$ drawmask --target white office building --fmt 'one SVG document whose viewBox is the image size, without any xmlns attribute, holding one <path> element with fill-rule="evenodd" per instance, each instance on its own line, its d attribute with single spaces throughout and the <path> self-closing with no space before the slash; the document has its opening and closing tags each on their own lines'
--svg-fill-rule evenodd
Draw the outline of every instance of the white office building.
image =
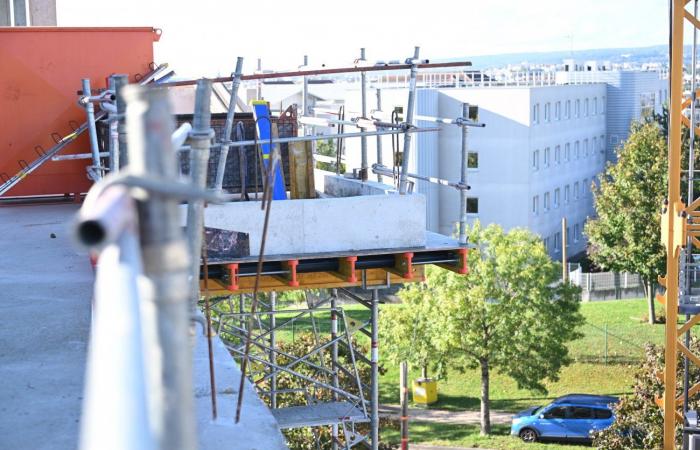
<svg viewBox="0 0 700 450">
<path fill-rule="evenodd" d="M 605 168 L 606 161 L 615 159 L 615 150 L 627 137 L 632 122 L 651 112 L 659 112 L 667 96 L 666 83 L 658 72 L 610 70 L 592 60 L 582 65 L 565 64 L 562 72 L 533 72 L 509 74 L 509 81 L 497 81 L 492 74 L 470 77 L 474 82 L 444 73 L 424 79 L 422 84 L 435 86 L 418 89 L 415 114 L 448 118 L 461 116 L 463 102 L 479 106 L 479 120 L 486 124 L 486 128 L 469 128 L 470 165 L 468 177 L 469 191 L 467 209 L 471 222 L 477 219 L 483 224 L 498 223 L 506 229 L 525 227 L 540 235 L 552 257 L 560 258 L 562 247 L 562 217 L 567 219 L 567 249 L 570 256 L 583 252 L 586 247 L 583 227 L 587 218 L 594 214 L 591 185 Z M 461 130 L 458 126 L 436 124 L 418 120 L 418 127 L 440 127 L 439 132 L 415 134 L 409 167 L 410 172 L 455 181 L 460 179 L 461 153 Z M 460 216 L 459 193 L 455 189 L 417 180 L 414 189 L 427 196 L 427 224 L 429 229 L 444 234 L 453 234 Z M 409 95 L 405 86 L 373 80 L 374 85 L 382 86 L 382 110 L 385 116 L 396 107 L 405 107 Z M 361 112 L 359 85 L 339 83 L 334 87 L 343 93 L 347 117 L 359 116 Z M 349 171 L 360 167 L 360 139 L 346 141 L 346 161 Z M 393 159 L 391 137 L 383 137 L 382 163 L 391 168 Z M 367 138 L 369 166 L 377 162 L 376 137 Z M 376 89 L 368 89 L 367 116 L 376 108 Z"/>
</svg>

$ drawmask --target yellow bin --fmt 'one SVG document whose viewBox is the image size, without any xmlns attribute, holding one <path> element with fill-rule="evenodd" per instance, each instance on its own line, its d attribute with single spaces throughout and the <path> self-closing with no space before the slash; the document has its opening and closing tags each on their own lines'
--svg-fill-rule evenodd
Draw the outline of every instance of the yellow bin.
<svg viewBox="0 0 700 450">
<path fill-rule="evenodd" d="M 428 405 L 436 402 L 438 398 L 437 393 L 437 381 L 430 378 L 420 378 L 413 381 L 413 399 L 414 403 Z"/>
</svg>

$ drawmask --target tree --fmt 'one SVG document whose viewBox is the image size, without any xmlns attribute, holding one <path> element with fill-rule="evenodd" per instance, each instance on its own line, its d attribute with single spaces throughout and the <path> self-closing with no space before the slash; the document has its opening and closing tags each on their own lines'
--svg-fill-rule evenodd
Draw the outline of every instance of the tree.
<svg viewBox="0 0 700 450">
<path fill-rule="evenodd" d="M 336 158 L 337 154 L 335 144 L 332 139 L 329 139 L 325 142 L 319 141 L 316 146 L 316 153 L 320 155 L 333 157 Z M 331 172 L 336 172 L 337 164 L 336 162 L 317 161 L 316 164 L 317 168 L 323 170 Z M 341 163 L 339 173 L 345 173 L 346 168 L 344 163 Z"/>
<path fill-rule="evenodd" d="M 399 291 L 398 295 L 401 299 L 402 303 L 392 308 L 383 310 L 380 325 L 380 332 L 382 343 L 382 348 L 388 360 L 395 364 L 405 361 L 414 367 L 421 368 L 422 378 L 427 378 L 429 367 L 437 368 L 441 366 L 441 355 L 436 351 L 435 337 L 439 332 L 434 315 L 440 307 L 440 302 L 425 283 L 411 284 Z M 426 269 L 429 278 L 436 268 L 429 265 Z"/>
<path fill-rule="evenodd" d="M 663 383 L 657 376 L 664 371 L 664 347 L 648 344 L 645 347 L 645 356 L 636 371 L 632 387 L 633 394 L 622 398 L 614 408 L 615 420 L 612 426 L 594 436 L 594 447 L 610 450 L 643 449 L 657 449 L 663 447 L 663 414 L 661 409 L 654 401 L 663 395 Z M 700 381 L 700 368 L 691 363 L 689 367 L 690 386 Z M 677 388 L 681 393 L 682 379 L 682 362 L 679 354 L 677 378 Z M 697 394 L 689 398 L 689 410 L 695 410 L 698 406 L 698 398 Z M 692 338 L 690 348 L 696 355 L 700 350 L 700 341 Z M 680 446 L 682 435 L 681 425 L 679 422 L 676 434 L 676 445 Z"/>
<path fill-rule="evenodd" d="M 597 218 L 588 220 L 584 229 L 589 239 L 589 255 L 598 266 L 611 271 L 639 273 L 643 278 L 648 301 L 650 323 L 655 323 L 654 297 L 655 281 L 659 274 L 665 273 L 665 250 L 661 243 L 659 214 L 666 192 L 667 168 L 666 141 L 657 123 L 633 124 L 631 135 L 619 152 L 617 164 L 608 164 L 605 172 L 600 178 L 600 186 L 592 185 Z"/>
<path fill-rule="evenodd" d="M 469 272 L 466 276 L 439 269 L 428 273 L 427 285 L 437 300 L 433 317 L 440 331 L 435 338 L 438 351 L 445 354 L 446 363 L 458 370 L 481 368 L 481 434 L 490 434 L 489 381 L 492 370 L 508 375 L 517 382 L 518 387 L 546 393 L 545 380 L 558 381 L 560 369 L 571 362 L 566 344 L 582 336 L 578 330 L 584 319 L 579 312 L 580 301 L 579 288 L 567 283 L 560 283 L 560 268 L 549 257 L 540 239 L 526 229 L 514 229 L 506 234 L 498 225 L 491 225 L 484 229 L 478 222 L 468 231 L 469 242 L 477 245 L 468 255 Z"/>
</svg>

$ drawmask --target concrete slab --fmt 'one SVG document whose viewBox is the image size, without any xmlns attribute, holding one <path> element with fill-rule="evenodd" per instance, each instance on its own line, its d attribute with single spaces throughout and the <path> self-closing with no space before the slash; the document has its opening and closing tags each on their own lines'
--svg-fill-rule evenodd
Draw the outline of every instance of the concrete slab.
<svg viewBox="0 0 700 450">
<path fill-rule="evenodd" d="M 218 419 L 213 421 L 211 411 L 211 390 L 210 386 L 207 341 L 198 325 L 194 351 L 194 368 L 195 400 L 198 422 L 197 426 L 200 450 L 279 450 L 288 449 L 275 419 L 267 406 L 262 403 L 250 383 L 246 381 L 240 422 L 235 424 L 235 412 L 241 373 L 239 368 L 219 338 L 213 338 L 213 350 L 215 367 Z"/>
<path fill-rule="evenodd" d="M 0 335 L 0 448 L 15 449 L 73 449 L 77 448 L 87 345 L 90 321 L 90 308 L 93 274 L 87 255 L 75 251 L 68 230 L 68 224 L 77 210 L 77 205 L 44 205 L 0 207 L 0 290 L 2 294 L 2 325 Z"/>
</svg>

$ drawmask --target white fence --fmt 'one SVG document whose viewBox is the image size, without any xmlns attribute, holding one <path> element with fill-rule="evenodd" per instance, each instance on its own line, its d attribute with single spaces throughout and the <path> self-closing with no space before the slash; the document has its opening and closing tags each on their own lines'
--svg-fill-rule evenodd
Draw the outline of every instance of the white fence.
<svg viewBox="0 0 700 450">
<path fill-rule="evenodd" d="M 570 279 L 572 283 L 582 288 L 582 301 L 592 301 L 616 299 L 645 297 L 643 282 L 641 276 L 637 274 L 612 272 L 584 273 L 580 266 L 570 271 Z"/>
</svg>

